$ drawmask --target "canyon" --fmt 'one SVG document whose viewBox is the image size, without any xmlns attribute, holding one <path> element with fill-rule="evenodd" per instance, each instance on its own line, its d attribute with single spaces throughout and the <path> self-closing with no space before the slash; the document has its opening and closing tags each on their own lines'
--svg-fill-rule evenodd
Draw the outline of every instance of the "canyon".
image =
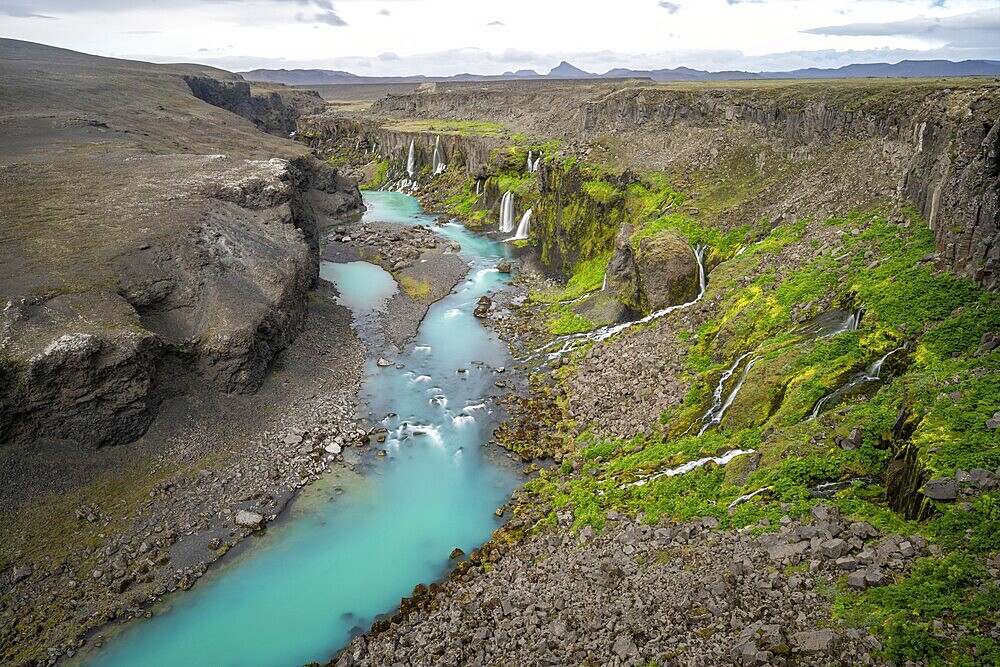
<svg viewBox="0 0 1000 667">
<path fill-rule="evenodd" d="M 1000 445 L 1000 303 L 997 299 L 1000 215 L 1000 83 L 983 78 L 663 83 L 637 80 L 435 82 L 412 89 L 339 86 L 309 89 L 251 83 L 222 70 L 106 59 L 0 39 L 3 327 L 0 348 L 0 452 L 2 463 L 0 630 L 5 664 L 127 664 L 130 656 L 188 650 L 180 639 L 209 631 L 208 618 L 271 557 L 315 569 L 315 578 L 287 582 L 300 598 L 281 618 L 308 611 L 310 627 L 284 625 L 265 660 L 332 664 L 988 664 L 1000 658 Z M 324 602 L 354 588 L 348 571 L 324 579 L 324 540 L 376 572 L 400 572 L 374 600 Z M 246 650 L 242 620 L 214 660 Z M 367 540 L 382 525 L 397 539 L 380 550 Z M 464 486 L 481 474 L 490 492 L 478 497 Z M 388 499 L 412 487 L 402 510 Z M 304 532 L 318 540 L 292 554 Z M 464 532 L 447 532 L 449 511 Z M 375 510 L 350 504 L 381 498 Z"/>
</svg>

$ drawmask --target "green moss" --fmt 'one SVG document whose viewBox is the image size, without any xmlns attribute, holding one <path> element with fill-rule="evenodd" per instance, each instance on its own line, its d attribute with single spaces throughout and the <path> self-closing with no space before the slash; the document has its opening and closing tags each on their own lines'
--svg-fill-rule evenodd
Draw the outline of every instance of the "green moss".
<svg viewBox="0 0 1000 667">
<path fill-rule="evenodd" d="M 374 167 L 370 173 L 370 177 L 359 183 L 359 188 L 365 190 L 376 190 L 384 186 L 388 179 L 388 175 L 390 164 L 388 160 L 381 160 L 376 162 Z"/>
<path fill-rule="evenodd" d="M 1000 663 L 1000 644 L 984 636 L 995 621 L 995 615 L 1000 609 L 1000 590 L 977 559 L 961 552 L 953 552 L 943 557 L 921 559 L 912 572 L 901 581 L 885 587 L 871 589 L 862 594 L 841 593 L 835 601 L 835 616 L 853 625 L 867 626 L 883 643 L 885 657 L 899 664 L 908 661 L 919 661 L 932 665 L 979 665 Z M 936 634 L 933 627 L 933 621 L 964 626 L 966 635 L 954 642 Z"/>
</svg>

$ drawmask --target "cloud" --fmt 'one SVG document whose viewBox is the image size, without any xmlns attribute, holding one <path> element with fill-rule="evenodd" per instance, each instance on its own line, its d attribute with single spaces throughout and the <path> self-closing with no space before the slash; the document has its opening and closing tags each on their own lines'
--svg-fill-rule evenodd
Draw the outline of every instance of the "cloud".
<svg viewBox="0 0 1000 667">
<path fill-rule="evenodd" d="M 0 14 L 16 18 L 34 18 L 54 20 L 57 17 L 35 13 L 31 11 L 18 6 L 6 5 L 0 5 Z"/>
<path fill-rule="evenodd" d="M 390 16 L 391 12 L 387 9 L 383 8 L 377 12 L 378 15 L 383 16 Z"/>
<path fill-rule="evenodd" d="M 489 26 L 504 26 L 505 24 L 499 20 L 495 20 L 487 24 Z"/>
<path fill-rule="evenodd" d="M 671 15 L 676 13 L 680 9 L 680 5 L 676 3 L 667 1 L 665 0 L 661 0 L 658 4 L 658 6 L 666 10 Z"/>
<path fill-rule="evenodd" d="M 820 27 L 804 30 L 805 33 L 833 36 L 876 36 L 913 37 L 944 42 L 958 46 L 994 46 L 1000 43 L 1000 8 L 996 8 L 945 17 L 927 17 L 922 15 L 901 21 L 878 23 L 854 23 L 842 25 Z"/>
</svg>

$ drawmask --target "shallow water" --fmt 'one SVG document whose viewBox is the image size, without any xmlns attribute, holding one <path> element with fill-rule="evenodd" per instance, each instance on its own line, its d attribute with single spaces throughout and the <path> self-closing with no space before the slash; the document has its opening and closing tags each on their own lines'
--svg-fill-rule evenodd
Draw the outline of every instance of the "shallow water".
<svg viewBox="0 0 1000 667">
<path fill-rule="evenodd" d="M 507 252 L 502 245 L 472 234 L 458 224 L 438 227 L 442 235 L 463 245 L 462 256 L 472 264 L 468 277 L 452 294 L 431 307 L 414 343 L 394 360 L 406 368 L 379 368 L 369 360 L 362 398 L 373 415 L 399 414 L 383 422 L 390 432 L 384 459 L 368 455 L 371 466 L 361 479 L 342 472 L 329 475 L 304 490 L 289 509 L 289 516 L 253 539 L 253 546 L 203 577 L 193 589 L 170 598 L 172 609 L 156 608 L 154 618 L 126 625 L 123 633 L 84 664 L 98 666 L 270 666 L 325 661 L 379 615 L 391 611 L 415 584 L 439 579 L 449 569 L 448 555 L 455 546 L 468 551 L 485 541 L 499 524 L 493 510 L 507 500 L 519 481 L 514 465 L 493 447 L 485 446 L 497 421 L 490 396 L 500 375 L 493 368 L 512 364 L 505 347 L 471 315 L 477 297 L 502 287 L 505 277 L 491 268 Z M 396 193 L 368 192 L 366 220 L 431 225 L 434 219 L 422 214 L 416 199 Z M 387 283 L 369 285 L 357 268 L 324 266 L 324 275 L 336 279 L 343 302 L 359 312 L 386 298 Z M 348 490 L 338 496 L 338 485 Z"/>
</svg>

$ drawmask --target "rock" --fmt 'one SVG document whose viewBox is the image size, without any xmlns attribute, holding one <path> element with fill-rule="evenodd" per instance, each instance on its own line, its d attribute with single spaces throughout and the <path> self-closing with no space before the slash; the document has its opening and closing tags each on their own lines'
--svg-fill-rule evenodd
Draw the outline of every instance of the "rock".
<svg viewBox="0 0 1000 667">
<path fill-rule="evenodd" d="M 300 444 L 303 439 L 301 435 L 291 433 L 284 436 L 283 442 L 288 445 L 293 445 Z"/>
<path fill-rule="evenodd" d="M 25 565 L 14 568 L 11 574 L 10 583 L 15 584 L 30 577 L 33 571 L 32 567 L 29 565 Z"/>
<path fill-rule="evenodd" d="M 818 631 L 804 631 L 795 633 L 791 636 L 790 641 L 792 646 L 802 652 L 807 653 L 828 653 L 834 648 L 836 641 L 836 634 L 830 630 L 820 630 Z"/>
<path fill-rule="evenodd" d="M 457 548 L 453 549 L 449 557 L 451 559 L 456 559 L 460 558 L 466 554 L 462 549 L 455 547 Z"/>
<path fill-rule="evenodd" d="M 331 454 L 336 455 L 341 453 L 342 449 L 341 445 L 335 443 L 331 443 L 324 448 L 327 453 Z M 380 442 L 385 440 L 383 438 Z"/>
<path fill-rule="evenodd" d="M 512 265 L 510 261 L 506 259 L 499 262 L 496 266 L 497 271 L 501 273 L 507 274 L 511 273 L 512 269 Z"/>
<path fill-rule="evenodd" d="M 208 543 L 208 549 L 215 551 L 221 547 L 221 539 L 217 537 L 211 539 Z"/>
<path fill-rule="evenodd" d="M 449 246 L 452 251 L 457 252 L 461 250 L 461 245 L 460 243 L 456 241 L 452 241 Z"/>
<path fill-rule="evenodd" d="M 847 586 L 850 588 L 863 591 L 867 588 L 866 571 L 862 570 L 857 570 L 848 575 L 847 580 Z"/>
<path fill-rule="evenodd" d="M 997 430 L 1000 426 L 1000 410 L 998 410 L 990 419 L 986 421 L 986 427 L 990 430 Z"/>
<path fill-rule="evenodd" d="M 699 285 L 698 263 L 688 242 L 676 234 L 669 232 L 643 238 L 640 243 L 636 258 L 642 292 L 644 310 L 653 311 L 693 300 L 698 293 Z"/>
<path fill-rule="evenodd" d="M 888 584 L 887 579 L 879 567 L 872 565 L 865 570 L 865 582 L 868 587 L 879 587 Z"/>
<path fill-rule="evenodd" d="M 996 349 L 1000 344 L 1000 335 L 992 332 L 983 333 L 979 347 L 974 354 L 976 356 L 982 356 Z"/>
<path fill-rule="evenodd" d="M 921 491 L 924 495 L 934 500 L 945 501 L 952 501 L 956 499 L 958 492 L 958 485 L 955 479 L 947 477 L 940 477 L 931 480 L 924 485 Z"/>
<path fill-rule="evenodd" d="M 264 523 L 264 517 L 258 513 L 241 509 L 235 514 L 234 521 L 237 526 L 248 528 L 252 530 L 258 530 L 262 528 Z"/>
<path fill-rule="evenodd" d="M 382 367 L 386 367 L 393 366 L 394 362 L 385 358 L 380 356 L 377 361 L 377 366 Z"/>
<path fill-rule="evenodd" d="M 912 558 L 915 554 L 915 549 L 913 545 L 908 541 L 903 541 L 898 545 L 899 553 L 905 558 Z"/>
<path fill-rule="evenodd" d="M 846 554 L 849 549 L 848 544 L 843 540 L 838 538 L 834 538 L 821 543 L 820 550 L 823 556 L 829 559 L 837 559 Z"/>
<path fill-rule="evenodd" d="M 771 560 L 780 561 L 804 554 L 810 548 L 810 542 L 806 541 L 802 541 L 792 544 L 780 544 L 771 546 L 767 548 L 767 552 L 768 556 Z"/>
<path fill-rule="evenodd" d="M 623 661 L 631 657 L 638 655 L 638 648 L 630 636 L 622 634 L 617 637 L 612 647 L 612 651 Z"/>
</svg>

